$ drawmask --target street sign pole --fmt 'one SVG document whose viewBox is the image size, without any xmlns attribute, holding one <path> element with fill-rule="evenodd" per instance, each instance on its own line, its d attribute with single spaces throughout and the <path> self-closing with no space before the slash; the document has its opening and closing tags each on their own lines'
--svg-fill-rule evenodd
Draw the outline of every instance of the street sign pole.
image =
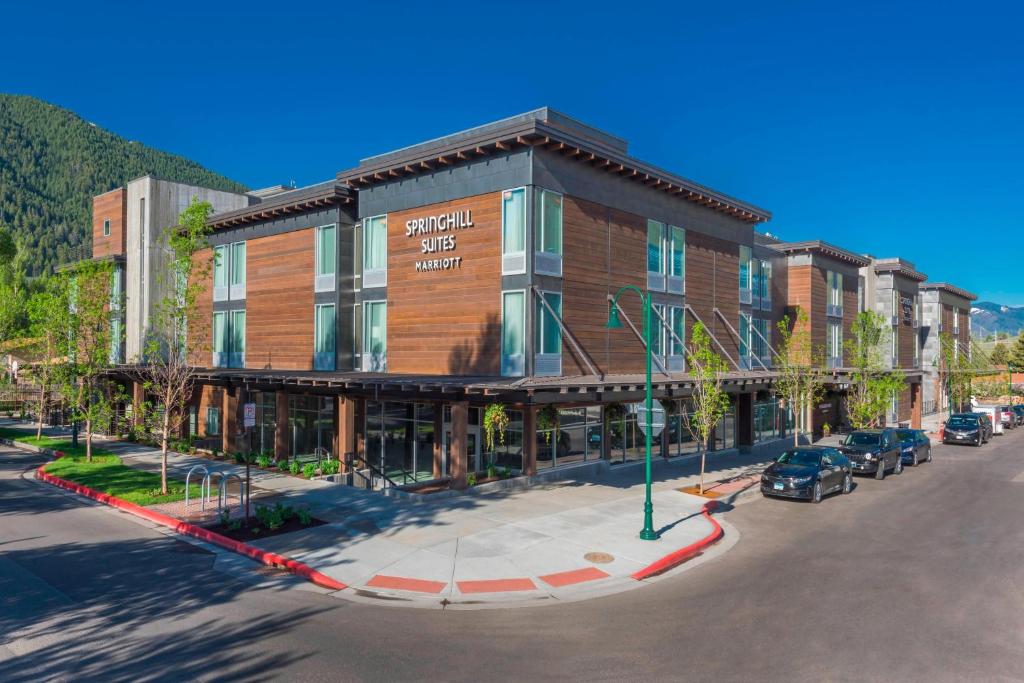
<svg viewBox="0 0 1024 683">
<path fill-rule="evenodd" d="M 256 407 L 255 403 L 245 403 L 243 406 L 243 429 L 245 433 L 247 442 L 247 453 L 245 454 L 246 472 L 245 497 L 245 515 L 247 524 L 250 518 L 251 502 L 251 477 L 250 468 L 253 455 L 252 442 L 252 429 L 255 425 L 255 419 Z"/>
</svg>

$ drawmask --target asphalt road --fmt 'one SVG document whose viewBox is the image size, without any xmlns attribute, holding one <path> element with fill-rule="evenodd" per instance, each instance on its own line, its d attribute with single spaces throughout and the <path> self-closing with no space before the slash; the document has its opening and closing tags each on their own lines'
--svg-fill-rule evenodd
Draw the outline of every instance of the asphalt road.
<svg viewBox="0 0 1024 683">
<path fill-rule="evenodd" d="M 546 607 L 474 611 L 417 610 L 358 604 L 291 587 L 258 588 L 213 569 L 213 555 L 20 476 L 39 459 L 8 450 L 0 451 L 0 680 L 473 680 L 877 680 L 881 681 L 1024 680 L 1024 429 L 1018 429 L 981 448 L 937 447 L 934 461 L 881 481 L 859 478 L 853 495 L 828 497 L 821 505 L 762 499 L 740 505 L 723 516 L 742 535 L 737 545 L 721 556 L 641 589 L 593 601 Z"/>
</svg>

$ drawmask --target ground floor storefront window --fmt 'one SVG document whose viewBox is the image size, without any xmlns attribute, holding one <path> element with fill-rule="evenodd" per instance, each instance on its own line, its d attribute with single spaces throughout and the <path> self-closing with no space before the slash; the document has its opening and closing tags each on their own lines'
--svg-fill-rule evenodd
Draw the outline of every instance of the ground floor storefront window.
<svg viewBox="0 0 1024 683">
<path fill-rule="evenodd" d="M 371 464 L 379 468 L 394 482 L 402 484 L 434 478 L 435 415 L 436 405 L 428 403 L 377 401 L 367 401 L 365 424 L 365 458 Z"/>
<path fill-rule="evenodd" d="M 258 392 L 252 392 L 250 400 L 256 405 L 256 423 L 252 430 L 252 447 L 255 452 L 273 454 L 275 450 L 276 412 L 276 394 L 272 392 Z"/>
<path fill-rule="evenodd" d="M 548 428 L 537 430 L 537 470 L 596 460 L 602 458 L 602 406 L 589 406 L 585 407 L 558 409 L 553 416 L 555 423 Z"/>
<path fill-rule="evenodd" d="M 289 398 L 289 432 L 290 454 L 292 458 L 315 455 L 319 448 L 334 456 L 333 440 L 335 429 L 333 403 L 336 399 L 331 397 L 292 395 Z"/>
<path fill-rule="evenodd" d="M 786 410 L 780 407 L 778 398 L 769 398 L 755 401 L 753 406 L 754 412 L 754 443 L 758 443 L 773 440 L 781 437 L 785 434 Z"/>
</svg>

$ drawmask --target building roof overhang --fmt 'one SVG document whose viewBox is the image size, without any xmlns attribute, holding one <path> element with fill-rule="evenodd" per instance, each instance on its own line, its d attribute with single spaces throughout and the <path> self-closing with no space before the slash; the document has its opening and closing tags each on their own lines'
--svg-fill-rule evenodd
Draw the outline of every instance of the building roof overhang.
<svg viewBox="0 0 1024 683">
<path fill-rule="evenodd" d="M 892 273 L 901 275 L 909 279 L 919 282 L 923 282 L 927 279 L 927 275 L 916 270 L 912 263 L 903 259 L 893 259 L 875 260 L 873 266 L 875 273 Z"/>
<path fill-rule="evenodd" d="M 817 253 L 827 257 L 848 263 L 858 268 L 866 267 L 870 264 L 870 260 L 860 255 L 820 240 L 767 244 L 770 247 L 790 255 L 800 253 Z"/>
<path fill-rule="evenodd" d="M 942 282 L 923 282 L 919 288 L 923 291 L 944 291 L 969 301 L 974 301 L 978 299 L 978 295 L 948 283 Z"/>
<path fill-rule="evenodd" d="M 339 172 L 336 178 L 353 189 L 362 189 L 455 166 L 477 159 L 506 153 L 515 149 L 537 148 L 556 153 L 599 170 L 633 181 L 683 200 L 691 201 L 750 223 L 770 221 L 770 212 L 635 159 L 626 153 L 624 142 L 548 109 L 540 110 L 386 154 L 362 160 L 356 168 Z"/>
<path fill-rule="evenodd" d="M 322 209 L 330 206 L 351 204 L 355 201 L 354 194 L 347 187 L 334 180 L 275 195 L 265 200 L 244 208 L 224 212 L 211 215 L 208 220 L 208 225 L 215 230 L 244 225 Z"/>
</svg>

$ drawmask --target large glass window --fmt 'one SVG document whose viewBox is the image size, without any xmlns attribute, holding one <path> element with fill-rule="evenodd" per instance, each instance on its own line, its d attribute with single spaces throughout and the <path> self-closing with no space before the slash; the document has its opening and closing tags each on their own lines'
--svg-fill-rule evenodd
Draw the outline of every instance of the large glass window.
<svg viewBox="0 0 1024 683">
<path fill-rule="evenodd" d="M 739 281 L 740 303 L 751 303 L 752 277 L 751 268 L 752 258 L 752 251 L 750 247 L 741 245 L 739 249 L 740 250 L 739 265 Z"/>
<path fill-rule="evenodd" d="M 236 242 L 231 245 L 231 254 L 230 283 L 233 287 L 239 285 L 244 285 L 246 281 L 246 242 Z"/>
<path fill-rule="evenodd" d="M 652 318 L 651 320 L 652 328 L 651 339 L 653 355 L 660 357 L 664 356 L 665 344 L 664 339 L 666 335 L 665 313 L 665 306 L 662 304 L 653 304 Z"/>
<path fill-rule="evenodd" d="M 741 366 L 745 369 L 750 369 L 751 365 L 750 361 L 751 341 L 751 316 L 744 314 L 740 314 L 739 319 L 739 353 Z"/>
<path fill-rule="evenodd" d="M 525 292 L 521 291 L 503 292 L 502 311 L 502 376 L 522 376 L 525 372 Z"/>
<path fill-rule="evenodd" d="M 434 478 L 435 442 L 439 435 L 435 434 L 435 406 L 431 404 L 419 404 L 408 402 L 395 402 L 367 401 L 365 427 L 365 458 L 371 464 L 381 469 L 396 484 L 405 484 Z"/>
<path fill-rule="evenodd" d="M 242 368 L 245 364 L 245 344 L 246 314 L 245 310 L 236 310 L 231 311 L 230 332 L 231 346 L 229 356 L 229 367 Z"/>
<path fill-rule="evenodd" d="M 664 274 L 665 270 L 664 266 L 663 249 L 665 224 L 658 221 L 647 220 L 647 267 L 648 273 Z"/>
<path fill-rule="evenodd" d="M 669 274 L 678 277 L 684 277 L 685 273 L 685 229 L 671 225 L 671 241 L 669 265 Z"/>
<path fill-rule="evenodd" d="M 536 195 L 535 234 L 535 245 L 536 257 L 535 270 L 539 273 L 557 276 L 562 276 L 562 247 L 563 201 L 562 195 L 551 191 L 538 188 Z"/>
<path fill-rule="evenodd" d="M 759 265 L 760 283 L 758 295 L 760 300 L 760 306 L 762 310 L 771 310 L 772 304 L 772 296 L 771 292 L 772 280 L 772 265 L 770 261 L 765 260 L 761 260 Z"/>
<path fill-rule="evenodd" d="M 367 371 L 386 372 L 386 350 L 387 346 L 386 329 L 386 301 L 369 301 L 364 303 L 364 327 L 362 356 L 363 360 L 363 369 Z"/>
<path fill-rule="evenodd" d="M 670 308 L 671 319 L 670 323 L 672 332 L 670 347 L 670 355 L 681 357 L 685 355 L 684 340 L 685 342 L 685 308 L 676 306 Z"/>
<path fill-rule="evenodd" d="M 205 436 L 217 436 L 221 434 L 220 423 L 220 409 L 216 407 L 211 407 L 207 406 L 206 415 Z"/>
<path fill-rule="evenodd" d="M 829 368 L 842 367 L 843 343 L 842 323 L 836 319 L 828 322 L 826 353 L 828 360 Z"/>
<path fill-rule="evenodd" d="M 535 323 L 535 374 L 554 375 L 560 374 L 560 362 L 562 338 L 558 320 L 561 316 L 561 294 L 554 292 L 542 292 L 536 300 Z"/>
<path fill-rule="evenodd" d="M 228 328 L 229 321 L 227 312 L 215 312 L 213 315 L 213 359 L 212 363 L 214 367 L 226 367 L 228 364 L 228 353 L 229 349 Z"/>
<path fill-rule="evenodd" d="M 503 274 L 517 274 L 526 272 L 525 244 L 526 216 L 525 188 L 519 188 L 512 190 L 507 190 L 503 193 L 502 212 L 502 251 L 503 255 L 502 270 Z"/>
<path fill-rule="evenodd" d="M 337 255 L 337 228 L 333 225 L 317 227 L 316 242 L 316 264 L 315 291 L 333 291 L 335 282 Z"/>
<path fill-rule="evenodd" d="M 336 310 L 334 304 L 315 305 L 314 356 L 314 370 L 331 371 L 336 370 Z"/>
<path fill-rule="evenodd" d="M 336 399 L 332 397 L 297 395 L 289 395 L 288 417 L 291 457 L 311 456 L 320 452 L 335 456 L 334 439 L 335 432 L 333 403 Z"/>
<path fill-rule="evenodd" d="M 827 315 L 837 317 L 842 317 L 843 313 L 843 274 L 832 271 L 827 271 Z"/>
<path fill-rule="evenodd" d="M 213 275 L 214 293 L 214 301 L 228 300 L 228 270 L 230 257 L 228 247 L 228 245 L 219 245 L 214 248 L 214 271 Z"/>
<path fill-rule="evenodd" d="M 769 349 L 770 337 L 770 329 L 769 320 L 762 318 L 754 318 L 752 321 L 751 344 L 753 355 L 759 359 L 760 363 L 755 364 L 760 368 L 763 364 L 766 367 L 771 367 L 771 361 Z"/>
<path fill-rule="evenodd" d="M 363 257 L 363 287 L 385 286 L 387 281 L 387 219 L 386 215 L 367 218 L 364 222 Z"/>
<path fill-rule="evenodd" d="M 601 437 L 602 429 L 601 406 L 596 406 L 562 409 L 557 411 L 557 427 L 549 430 L 538 430 L 536 437 L 537 441 L 537 469 L 544 469 L 600 459 L 602 451 Z"/>
</svg>

